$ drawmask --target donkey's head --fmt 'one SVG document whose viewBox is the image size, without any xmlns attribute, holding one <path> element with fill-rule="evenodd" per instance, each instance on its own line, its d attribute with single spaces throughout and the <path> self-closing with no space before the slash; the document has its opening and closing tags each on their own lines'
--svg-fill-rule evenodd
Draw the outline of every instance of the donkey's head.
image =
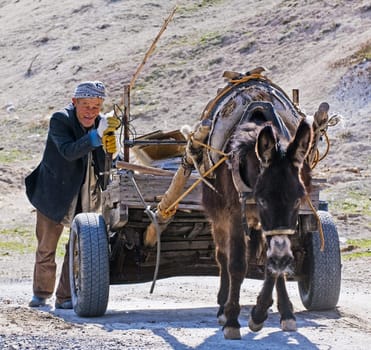
<svg viewBox="0 0 371 350">
<path fill-rule="evenodd" d="M 299 209 L 302 200 L 306 192 L 301 176 L 301 169 L 311 144 L 312 135 L 311 127 L 303 120 L 297 130 L 296 134 L 286 148 L 281 144 L 272 126 L 268 125 L 262 128 L 258 136 L 255 149 L 261 168 L 254 190 L 255 198 L 262 228 L 267 238 L 268 248 L 267 255 L 268 269 L 274 273 L 289 272 L 293 258 L 289 236 L 294 233 L 296 229 Z"/>
</svg>

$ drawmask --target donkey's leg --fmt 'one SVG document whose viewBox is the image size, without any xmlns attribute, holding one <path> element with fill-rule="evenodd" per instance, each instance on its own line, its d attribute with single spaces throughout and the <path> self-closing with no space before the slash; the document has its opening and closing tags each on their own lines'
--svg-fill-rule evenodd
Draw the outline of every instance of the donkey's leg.
<svg viewBox="0 0 371 350">
<path fill-rule="evenodd" d="M 268 316 L 268 312 L 269 307 L 273 304 L 272 294 L 275 283 L 275 277 L 268 273 L 266 273 L 264 282 L 263 287 L 258 296 L 256 305 L 253 308 L 250 315 L 249 323 L 249 327 L 252 331 L 256 332 L 262 329 L 265 321 Z"/>
<path fill-rule="evenodd" d="M 224 306 L 227 300 L 229 292 L 229 278 L 227 266 L 227 257 L 225 253 L 220 249 L 216 247 L 216 258 L 219 265 L 220 275 L 220 283 L 219 290 L 217 298 L 218 306 L 219 304 L 219 309 L 217 315 L 218 320 L 219 324 L 224 326 L 226 322 L 226 318 L 224 314 Z"/>
<path fill-rule="evenodd" d="M 229 244 L 228 264 L 229 274 L 229 283 L 230 285 L 228 299 L 224 307 L 224 313 L 226 318 L 226 322 L 223 331 L 226 339 L 241 339 L 240 329 L 240 325 L 238 321 L 238 317 L 240 312 L 240 304 L 239 304 L 241 284 L 246 276 L 247 263 L 246 252 L 246 242 L 245 235 L 242 228 L 240 216 L 236 215 L 230 218 L 231 226 Z"/>
<path fill-rule="evenodd" d="M 282 331 L 296 331 L 296 319 L 293 312 L 293 306 L 289 298 L 286 287 L 284 275 L 280 275 L 277 280 L 276 284 L 277 294 L 277 299 L 278 309 L 280 313 L 281 317 L 280 322 Z"/>
<path fill-rule="evenodd" d="M 218 222 L 214 221 L 212 225 L 212 230 L 214 238 L 216 255 L 216 260 L 219 266 L 220 282 L 219 290 L 217 300 L 219 307 L 217 315 L 218 320 L 219 324 L 224 325 L 226 321 L 224 313 L 224 306 L 227 300 L 229 292 L 229 278 L 228 269 L 227 246 L 228 238 L 227 233 L 227 229 L 225 226 L 225 222 Z"/>
</svg>

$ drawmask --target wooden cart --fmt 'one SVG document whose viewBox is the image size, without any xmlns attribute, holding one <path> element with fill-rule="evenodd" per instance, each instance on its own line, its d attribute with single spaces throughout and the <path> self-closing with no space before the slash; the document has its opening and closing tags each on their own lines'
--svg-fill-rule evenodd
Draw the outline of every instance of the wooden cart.
<svg viewBox="0 0 371 350">
<path fill-rule="evenodd" d="M 164 175 L 156 175 L 118 168 L 114 170 L 113 179 L 103 193 L 103 214 L 87 213 L 80 214 L 75 218 L 71 229 L 70 242 L 70 277 L 74 309 L 79 316 L 99 316 L 105 313 L 108 302 L 110 284 L 123 284 L 153 281 L 157 266 L 157 279 L 175 276 L 189 276 L 218 275 L 218 268 L 215 261 L 214 246 L 209 224 L 201 205 L 201 187 L 197 186 L 193 191 L 180 202 L 176 214 L 161 236 L 160 244 L 153 248 L 146 248 L 143 243 L 143 235 L 151 220 L 151 214 L 169 187 L 173 173 L 180 164 L 184 143 L 174 145 L 157 144 L 134 146 L 133 151 L 146 167 L 155 165 L 157 169 L 164 169 Z M 341 272 L 339 242 L 338 234 L 332 218 L 326 210 L 326 203 L 319 200 L 320 189 L 322 181 L 315 178 L 311 199 L 318 213 L 317 218 L 310 207 L 306 205 L 301 207 L 297 232 L 292 238 L 292 249 L 295 256 L 295 275 L 290 278 L 297 281 L 302 301 L 305 307 L 310 310 L 329 309 L 335 307 L 339 298 Z M 251 256 L 248 266 L 247 278 L 263 279 L 265 261 Z M 182 141 L 180 133 L 176 131 L 171 133 L 152 133 L 143 139 L 173 139 L 177 134 L 177 141 Z M 322 225 L 325 239 L 325 250 L 320 252 L 320 237 L 318 233 L 318 217 Z M 197 174 L 190 176 L 185 189 L 197 179 Z"/>
</svg>

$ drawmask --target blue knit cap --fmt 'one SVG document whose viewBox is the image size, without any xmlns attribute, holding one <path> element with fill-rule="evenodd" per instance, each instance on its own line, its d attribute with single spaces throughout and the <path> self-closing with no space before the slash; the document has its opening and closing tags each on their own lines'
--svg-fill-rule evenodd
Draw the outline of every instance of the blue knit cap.
<svg viewBox="0 0 371 350">
<path fill-rule="evenodd" d="M 105 87 L 103 83 L 99 81 L 88 81 L 78 84 L 74 92 L 73 97 L 78 98 L 99 98 L 103 99 L 106 97 L 105 92 Z"/>
</svg>

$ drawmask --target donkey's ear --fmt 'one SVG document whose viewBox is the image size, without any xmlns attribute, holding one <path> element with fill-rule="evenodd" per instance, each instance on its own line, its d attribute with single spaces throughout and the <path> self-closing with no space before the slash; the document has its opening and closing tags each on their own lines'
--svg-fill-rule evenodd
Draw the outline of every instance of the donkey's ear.
<svg viewBox="0 0 371 350">
<path fill-rule="evenodd" d="M 293 165 L 299 168 L 301 167 L 310 149 L 312 141 L 312 129 L 310 125 L 303 119 L 300 123 L 297 130 L 294 139 L 290 143 L 287 149 L 287 154 L 288 158 L 292 161 Z"/>
<path fill-rule="evenodd" d="M 258 136 L 256 144 L 255 149 L 256 154 L 263 168 L 264 167 L 268 167 L 272 160 L 274 155 L 277 151 L 277 140 L 275 134 L 271 125 L 268 125 L 261 129 Z"/>
</svg>

